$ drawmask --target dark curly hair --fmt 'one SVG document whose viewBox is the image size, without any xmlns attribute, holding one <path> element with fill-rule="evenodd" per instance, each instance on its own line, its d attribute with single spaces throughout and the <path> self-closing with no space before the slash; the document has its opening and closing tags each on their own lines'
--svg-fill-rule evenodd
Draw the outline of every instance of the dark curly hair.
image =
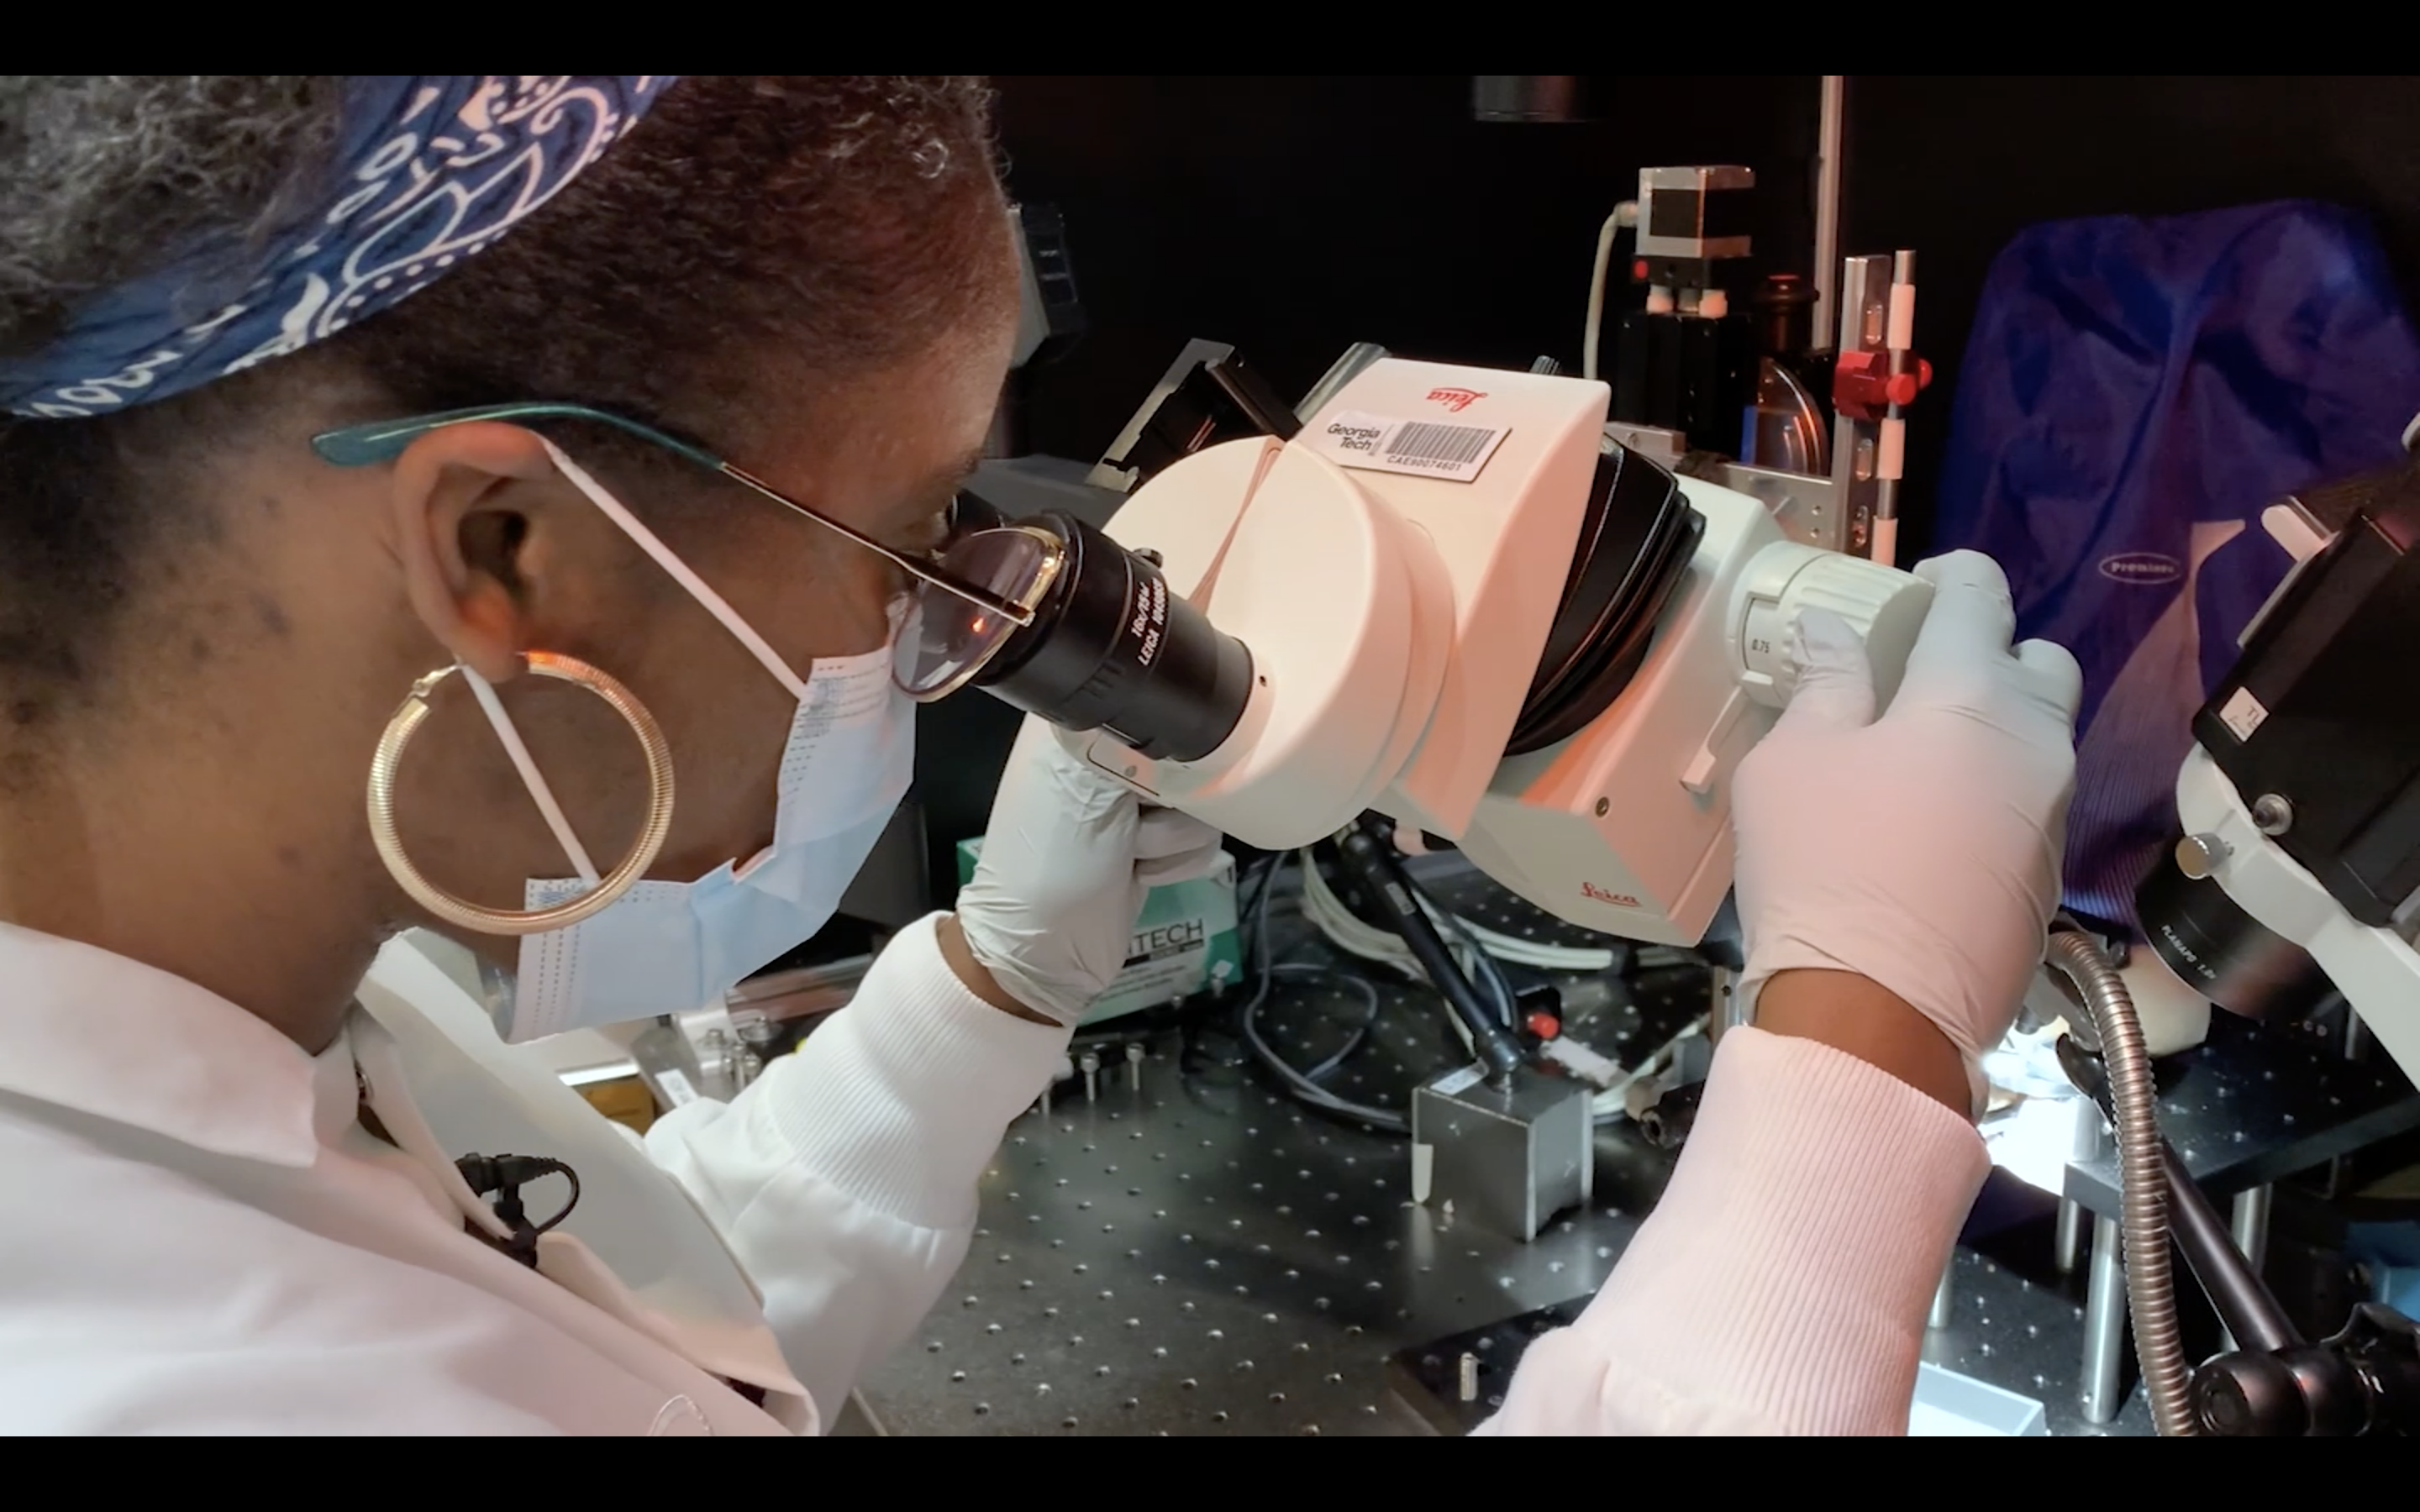
<svg viewBox="0 0 2420 1512">
<path fill-rule="evenodd" d="M 93 679 L 117 608 L 138 590 L 142 564 L 180 531 L 211 531 L 208 512 L 178 493 L 213 445 L 250 434 L 297 393 L 370 394 L 369 418 L 536 397 L 582 400 L 745 450 L 755 429 L 742 400 L 771 367 L 800 380 L 845 378 L 925 348 L 982 297 L 999 192 L 987 86 L 970 76 L 689 76 L 671 86 L 631 134 L 498 244 L 405 302 L 314 348 L 151 405 L 88 420 L 0 420 L 0 720 L 25 726 Z M 308 201 L 335 138 L 344 81 L 334 76 L 0 76 L 0 354 L 38 351 L 81 299 L 143 270 L 160 250 L 203 235 L 237 243 Z"/>
</svg>

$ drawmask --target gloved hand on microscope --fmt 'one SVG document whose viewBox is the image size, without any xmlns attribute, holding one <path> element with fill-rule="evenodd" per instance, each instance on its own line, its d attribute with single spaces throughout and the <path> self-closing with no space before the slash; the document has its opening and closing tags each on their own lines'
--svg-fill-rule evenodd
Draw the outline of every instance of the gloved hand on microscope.
<svg viewBox="0 0 2420 1512">
<path fill-rule="evenodd" d="M 1989 1163 L 1972 1120 L 1981 1103 L 1977 1058 L 2004 1034 L 2017 1012 L 2057 902 L 2064 819 L 2074 783 L 2072 732 L 2082 676 L 2068 652 L 2042 641 L 2011 646 L 2014 619 L 2006 578 L 1988 557 L 1961 551 L 1917 568 L 1936 590 L 1897 699 L 1879 719 L 1865 650 L 1850 627 L 1820 609 L 1803 615 L 1794 650 L 1804 674 L 1787 713 L 1736 776 L 1737 887 L 1756 1026 L 1724 1037 L 1689 1142 L 1668 1191 L 1579 1322 L 1533 1345 L 1488 1431 L 1499 1433 L 1892 1433 L 1905 1431 L 1927 1309 Z"/>
</svg>

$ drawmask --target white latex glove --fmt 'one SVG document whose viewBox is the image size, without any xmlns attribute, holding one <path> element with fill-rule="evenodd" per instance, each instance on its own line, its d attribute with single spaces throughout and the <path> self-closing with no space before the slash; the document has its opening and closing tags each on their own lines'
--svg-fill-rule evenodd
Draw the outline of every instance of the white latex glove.
<svg viewBox="0 0 2420 1512">
<path fill-rule="evenodd" d="M 959 895 L 956 913 L 970 951 L 1010 996 L 1064 1025 L 1073 1025 L 1125 964 L 1135 922 L 1150 887 L 1207 875 L 1220 847 L 1218 831 L 1176 810 L 1143 807 L 1140 800 L 1064 749 L 1047 724 L 1029 715 L 1019 733 L 998 792 L 975 872 Z"/>
<path fill-rule="evenodd" d="M 2082 676 L 2070 653 L 2043 640 L 2009 647 L 2015 617 L 2000 567 L 1979 552 L 1957 552 L 1916 568 L 1936 590 L 1893 705 L 1877 720 L 1868 656 L 1853 629 L 1826 610 L 1803 614 L 1792 647 L 1802 671 L 1792 700 L 1772 733 L 1745 760 L 1735 779 L 1736 887 L 1746 957 L 1741 990 L 1752 995 L 1775 974 L 1801 968 L 1853 972 L 1877 982 L 1929 1017 L 1962 1052 L 1979 1109 L 1979 1058 L 2006 1035 L 2044 952 L 2046 925 L 2057 904 L 2065 818 L 2074 783 L 2073 725 Z"/>
</svg>

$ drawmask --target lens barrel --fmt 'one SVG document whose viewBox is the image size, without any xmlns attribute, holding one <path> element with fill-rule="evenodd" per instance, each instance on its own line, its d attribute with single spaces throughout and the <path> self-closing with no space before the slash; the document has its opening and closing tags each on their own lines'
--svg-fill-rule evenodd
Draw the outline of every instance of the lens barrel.
<svg viewBox="0 0 2420 1512">
<path fill-rule="evenodd" d="M 1204 757 L 1223 744 L 1240 720 L 1254 683 L 1251 654 L 1242 642 L 1217 630 L 1204 615 L 1172 593 L 1156 566 L 1071 515 L 1053 510 L 1025 523 L 1049 531 L 1064 542 L 1065 561 L 1030 625 L 1015 633 L 974 682 L 1003 701 L 1071 731 L 1104 728 L 1147 759 L 1186 762 Z"/>
<path fill-rule="evenodd" d="M 2255 919 L 2213 880 L 2190 878 L 2164 856 L 2138 887 L 2135 899 L 2138 920 L 2152 949 L 2186 985 L 2217 1005 L 2244 1017 L 2295 1019 L 2308 1012 L 2330 993 L 2330 983 L 2307 952 Z"/>
</svg>

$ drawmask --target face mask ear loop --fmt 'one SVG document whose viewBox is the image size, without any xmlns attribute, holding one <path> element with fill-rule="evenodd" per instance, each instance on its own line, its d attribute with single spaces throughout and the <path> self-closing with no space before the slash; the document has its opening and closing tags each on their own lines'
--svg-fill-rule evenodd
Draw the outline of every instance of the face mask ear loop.
<svg viewBox="0 0 2420 1512">
<path fill-rule="evenodd" d="M 767 641 L 726 602 L 619 501 L 551 441 L 542 437 L 539 440 L 566 479 L 592 501 L 750 651 L 762 665 L 802 704 L 808 699 L 808 686 L 788 668 Z"/>
<path fill-rule="evenodd" d="M 528 792 L 586 887 L 593 889 L 601 884 L 601 874 L 582 843 L 491 685 L 468 666 L 458 662 L 458 668 L 521 778 Z"/>
</svg>

